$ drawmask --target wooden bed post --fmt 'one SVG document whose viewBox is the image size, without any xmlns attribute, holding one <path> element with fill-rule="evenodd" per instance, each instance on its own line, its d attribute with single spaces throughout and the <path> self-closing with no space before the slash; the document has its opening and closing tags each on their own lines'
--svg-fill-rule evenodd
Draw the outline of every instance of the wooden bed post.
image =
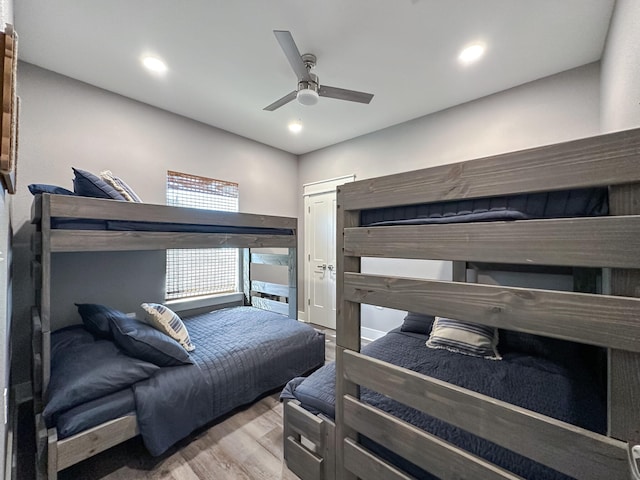
<svg viewBox="0 0 640 480">
<path fill-rule="evenodd" d="M 345 255 L 344 248 L 344 228 L 360 226 L 360 211 L 345 211 L 341 187 L 337 187 L 337 199 L 336 260 L 337 266 L 336 289 L 336 304 L 337 308 L 336 321 L 337 342 L 336 347 L 336 372 L 344 372 L 344 350 L 354 350 L 359 352 L 361 347 L 361 338 L 360 329 L 361 325 L 360 310 L 360 304 L 344 300 L 344 272 L 351 272 L 359 273 L 361 269 L 360 257 L 350 257 Z M 344 412 L 344 395 L 350 395 L 359 399 L 359 386 L 337 373 L 336 380 L 336 480 L 355 480 L 355 476 L 345 468 L 344 443 L 347 437 L 357 442 L 357 433 L 343 422 Z"/>
<path fill-rule="evenodd" d="M 640 397 L 640 354 L 621 350 L 610 349 L 608 353 L 608 435 L 627 442 L 631 446 L 640 444 L 640 405 L 638 401 Z M 635 183 L 610 187 L 610 215 L 640 215 L 640 183 Z M 611 269 L 611 294 L 633 297 L 640 297 L 640 270 L 630 269 Z M 640 256 L 640 251 L 634 253 Z"/>
<path fill-rule="evenodd" d="M 241 266 L 242 287 L 244 296 L 244 306 L 251 305 L 251 281 L 250 277 L 251 265 L 251 249 L 249 248 L 242 249 Z"/>
<path fill-rule="evenodd" d="M 288 287 L 289 291 L 288 295 L 289 317 L 293 319 L 298 319 L 297 302 L 297 283 L 298 279 L 297 274 L 297 248 L 288 248 Z"/>
<path fill-rule="evenodd" d="M 467 262 L 463 261 L 452 261 L 452 280 L 459 282 L 467 282 L 466 272 L 467 266 Z"/>
</svg>

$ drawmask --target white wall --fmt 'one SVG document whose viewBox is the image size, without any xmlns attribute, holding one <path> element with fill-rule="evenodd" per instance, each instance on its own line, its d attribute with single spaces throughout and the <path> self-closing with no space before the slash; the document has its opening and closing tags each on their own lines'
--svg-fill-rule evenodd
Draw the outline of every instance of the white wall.
<svg viewBox="0 0 640 480">
<path fill-rule="evenodd" d="M 636 127 L 640 127 L 640 0 L 617 0 L 608 35 L 602 61 L 602 95 L 601 99 L 602 107 L 601 120 L 603 132 L 622 130 Z"/>
<path fill-rule="evenodd" d="M 26 378 L 30 351 L 28 334 L 29 310 L 34 301 L 29 276 L 29 239 L 33 228 L 29 222 L 32 197 L 26 188 L 29 183 L 52 183 L 72 189 L 72 166 L 98 173 L 104 169 L 110 169 L 129 183 L 146 203 L 165 203 L 166 173 L 169 169 L 237 182 L 240 190 L 240 210 L 244 212 L 291 216 L 297 215 L 296 179 L 297 165 L 296 156 L 65 77 L 29 64 L 19 63 L 18 92 L 22 100 L 20 120 L 19 192 L 15 196 L 13 207 L 16 277 L 15 309 L 17 330 L 14 346 L 17 355 L 15 366 L 22 378 Z M 56 301 L 51 325 L 58 326 L 79 321 L 73 302 L 101 302 L 126 311 L 134 311 L 141 301 L 162 301 L 164 281 L 164 252 L 73 254 L 57 255 L 53 264 L 54 276 L 53 294 Z"/>
<path fill-rule="evenodd" d="M 593 135 L 599 133 L 600 67 L 595 63 L 533 82 L 471 102 L 429 115 L 302 156 L 299 161 L 298 193 L 299 197 L 299 219 L 303 219 L 302 184 L 345 175 L 356 174 L 356 180 L 460 161 Z M 402 317 L 401 313 L 376 310 L 366 312 L 372 318 L 363 318 L 363 327 L 372 329 L 394 328 Z M 372 260 L 365 263 L 365 267 L 379 272 L 387 267 Z M 300 266 L 304 269 L 304 262 L 300 256 Z"/>
</svg>

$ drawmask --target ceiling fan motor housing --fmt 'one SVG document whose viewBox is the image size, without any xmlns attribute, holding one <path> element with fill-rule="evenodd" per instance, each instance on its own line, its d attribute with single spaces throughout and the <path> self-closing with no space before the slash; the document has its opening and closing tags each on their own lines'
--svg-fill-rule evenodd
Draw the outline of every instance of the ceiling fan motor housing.
<svg viewBox="0 0 640 480">
<path fill-rule="evenodd" d="M 319 80 L 317 75 L 310 73 L 311 80 L 307 81 L 303 80 L 298 83 L 298 89 L 296 97 L 300 104 L 309 106 L 317 104 L 319 99 Z"/>
<path fill-rule="evenodd" d="M 314 105 L 318 103 L 319 96 L 367 104 L 372 100 L 373 94 L 324 85 L 321 88 L 318 76 L 310 72 L 316 65 L 316 56 L 310 53 L 300 54 L 299 50 L 292 37 L 291 32 L 282 30 L 274 30 L 275 36 L 298 80 L 297 88 L 263 109 L 267 111 L 273 111 L 287 104 L 295 99 L 302 105 Z"/>
</svg>

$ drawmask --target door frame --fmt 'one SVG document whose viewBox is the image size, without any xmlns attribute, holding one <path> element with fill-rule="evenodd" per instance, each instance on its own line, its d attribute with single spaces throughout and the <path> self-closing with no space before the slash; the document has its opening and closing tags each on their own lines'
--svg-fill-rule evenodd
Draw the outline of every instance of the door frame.
<svg viewBox="0 0 640 480">
<path fill-rule="evenodd" d="M 302 267 L 303 267 L 304 285 L 304 316 L 299 313 L 299 319 L 303 319 L 307 323 L 310 321 L 308 308 L 310 300 L 311 277 L 309 269 L 309 256 L 311 251 L 310 238 L 307 227 L 310 223 L 309 199 L 312 195 L 330 192 L 336 190 L 337 187 L 346 183 L 355 181 L 356 175 L 352 174 L 319 181 L 313 182 L 303 184 L 304 233 L 304 247 Z"/>
</svg>

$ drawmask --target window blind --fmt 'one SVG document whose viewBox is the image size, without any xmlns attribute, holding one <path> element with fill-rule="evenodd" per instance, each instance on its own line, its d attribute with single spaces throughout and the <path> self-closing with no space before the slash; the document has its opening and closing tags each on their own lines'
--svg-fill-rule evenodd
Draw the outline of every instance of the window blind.
<svg viewBox="0 0 640 480">
<path fill-rule="evenodd" d="M 230 248 L 215 248 L 213 249 L 172 249 L 167 251 L 166 300 L 170 300 L 211 294 L 238 291 L 238 250 Z M 238 212 L 238 183 L 230 182 L 173 171 L 167 171 L 167 205 L 196 208 Z"/>
</svg>

